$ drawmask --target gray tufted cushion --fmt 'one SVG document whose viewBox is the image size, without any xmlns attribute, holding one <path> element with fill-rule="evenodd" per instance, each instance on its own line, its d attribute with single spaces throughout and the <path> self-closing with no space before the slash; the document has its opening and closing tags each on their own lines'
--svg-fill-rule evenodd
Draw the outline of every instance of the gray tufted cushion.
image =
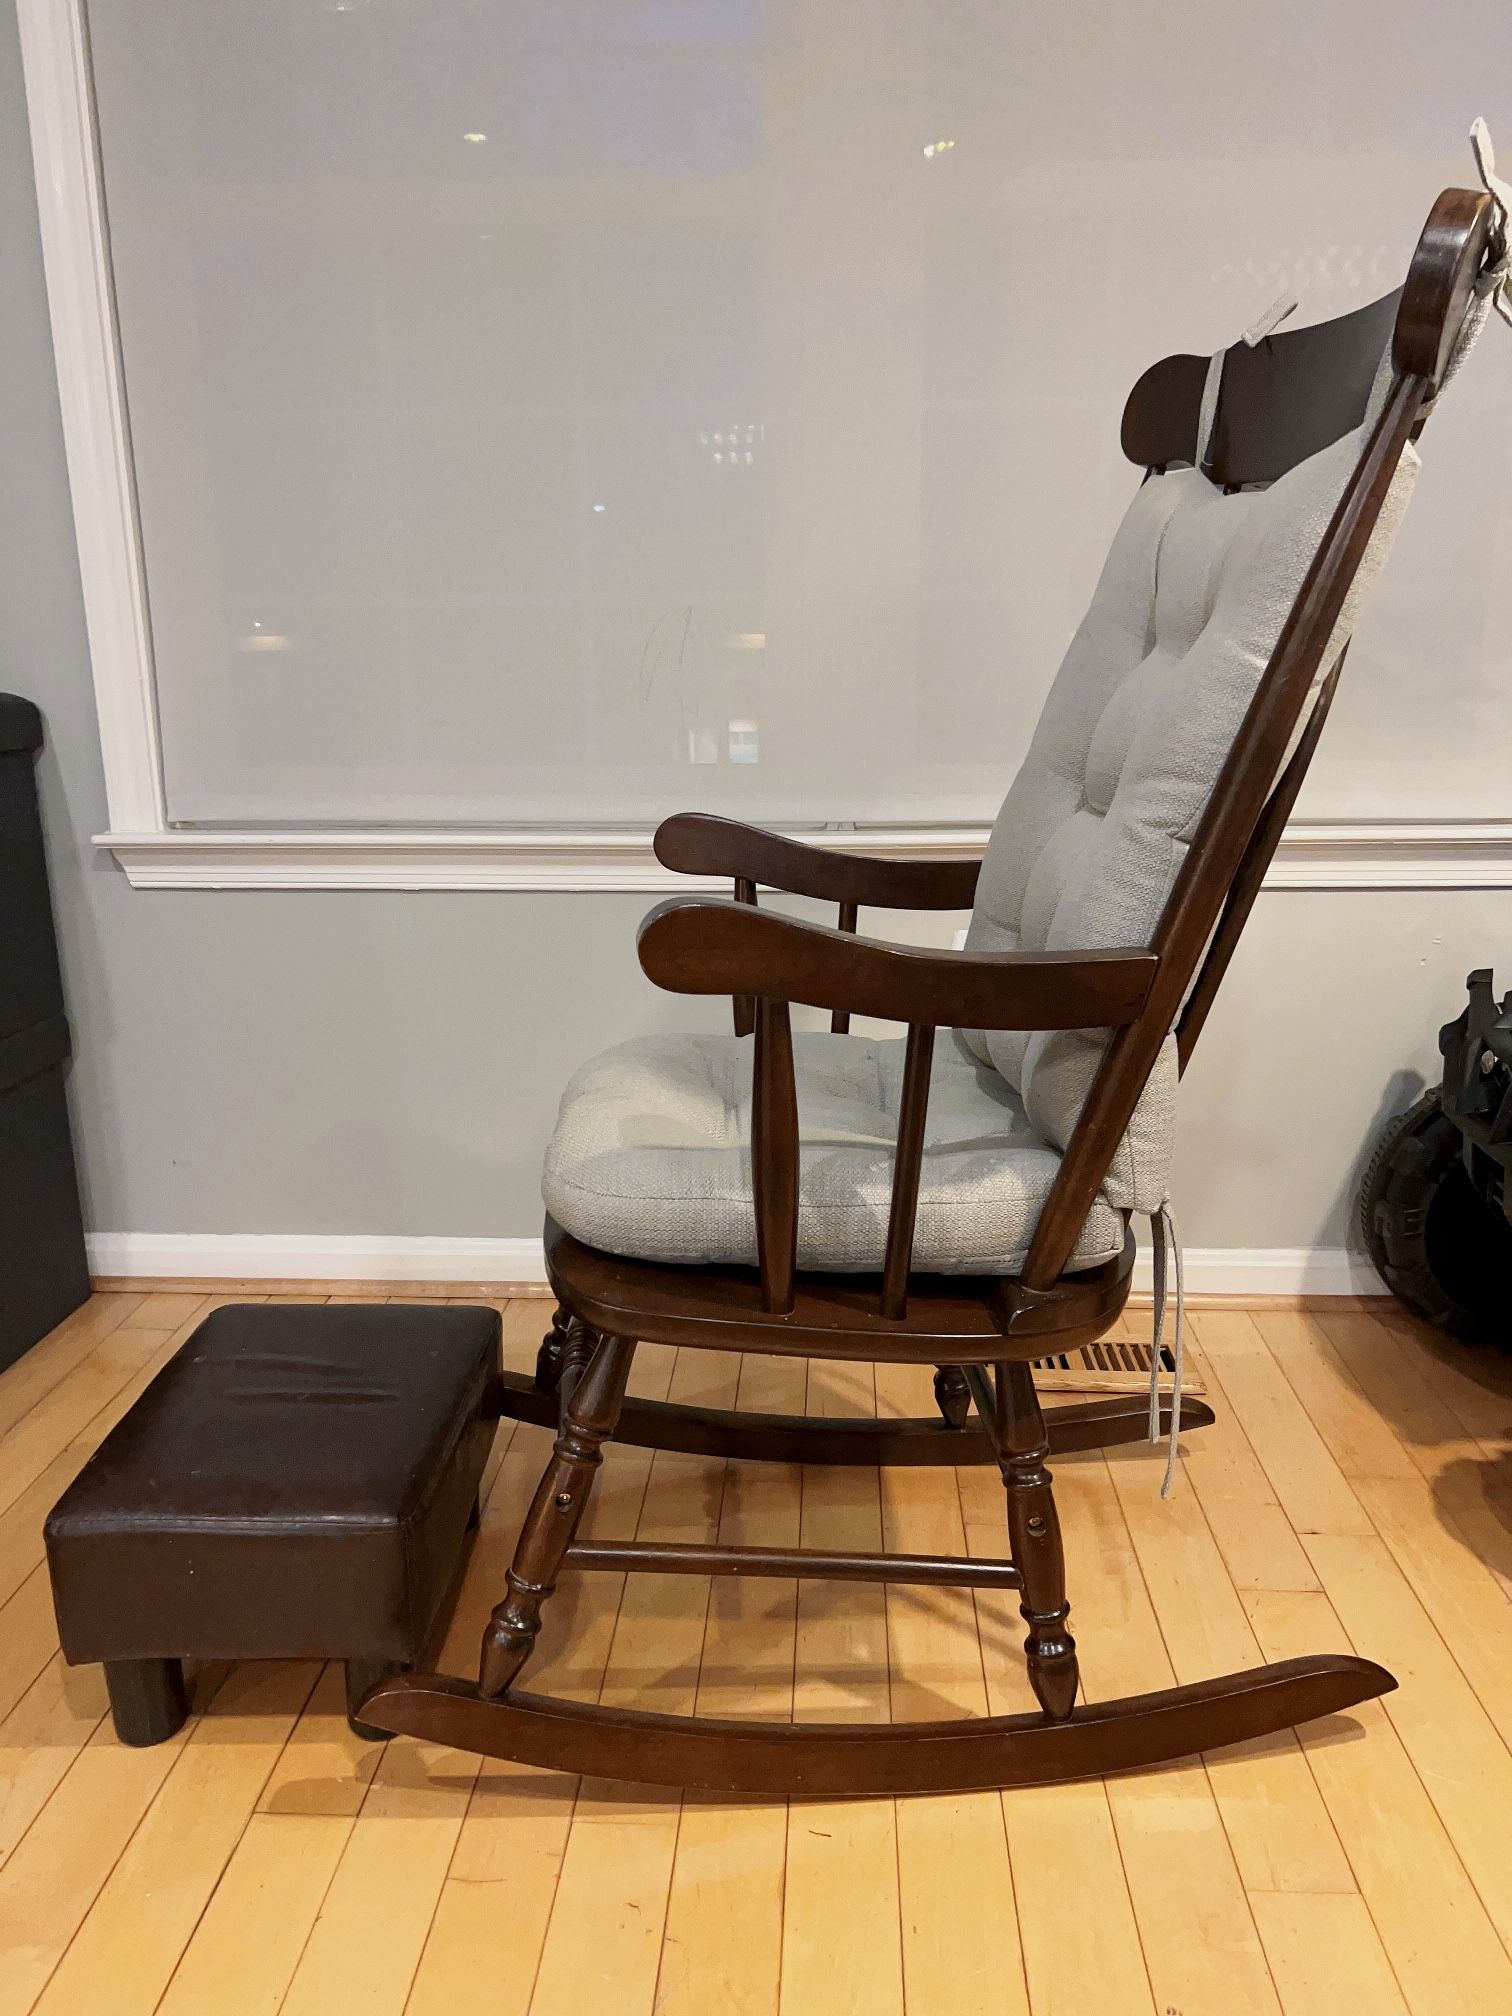
<svg viewBox="0 0 1512 2016">
<path fill-rule="evenodd" d="M 609 1251 L 674 1262 L 756 1261 L 750 1166 L 752 1042 L 748 1039 L 690 1035 L 635 1038 L 595 1057 L 569 1083 L 545 1165 L 543 1192 L 548 1210 L 568 1231 Z M 952 1034 L 937 1038 L 917 1220 L 915 1266 L 946 1272 L 1012 1272 L 1019 1266 L 1061 1159 L 1033 1130 L 1018 1099 L 993 1068 L 976 1062 Z M 802 1142 L 798 1264 L 815 1269 L 877 1270 L 885 1247 L 904 1048 L 903 1040 L 798 1033 L 794 1040 Z M 1124 1222 L 1113 1209 L 1099 1205 L 1087 1222 L 1074 1264 L 1091 1265 L 1122 1250 Z"/>
<path fill-rule="evenodd" d="M 1214 783 L 1363 442 L 1363 428 L 1302 463 L 1268 488 L 1227 496 L 1194 469 L 1181 469 L 1145 482 L 1124 517 L 1088 610 L 1052 687 L 1028 753 L 997 818 L 985 858 L 967 944 L 974 949 L 1095 949 L 1148 944 Z M 1106 1032 L 975 1033 L 965 1039 L 1022 1096 L 1028 1117 L 1046 1141 L 1065 1148 L 1106 1045 Z M 1169 1038 L 1103 1188 L 1114 1207 L 1156 1210 L 1167 1195 L 1175 1125 L 1176 1056 Z M 1361 596 L 1384 560 L 1419 465 L 1407 448 L 1323 667 L 1342 649 Z"/>
<path fill-rule="evenodd" d="M 1361 430 L 1312 458 L 1265 490 L 1227 496 L 1190 468 L 1149 479 L 1135 495 L 995 826 L 983 868 L 968 942 L 974 949 L 1091 949 L 1148 944 L 1206 800 L 1363 441 Z M 542 1182 L 547 1209 L 574 1236 L 610 1252 L 675 1262 L 755 1261 L 750 1165 L 750 1040 L 688 1036 L 638 1039 L 596 1057 L 568 1085 Z M 945 1036 L 936 1047 L 914 1264 L 925 1270 L 1011 1272 L 1019 1267 L 1106 1044 L 1106 1031 Z M 883 1256 L 903 1043 L 819 1035 L 797 1038 L 802 1162 L 798 1261 L 809 1269 L 877 1269 Z M 1169 1038 L 1085 1228 L 1072 1265 L 1089 1266 L 1121 1249 L 1123 1210 L 1154 1211 L 1167 1196 L 1175 1123 L 1175 1038 Z M 1356 603 L 1387 552 L 1418 464 L 1408 448 L 1329 654 L 1343 646 Z"/>
</svg>

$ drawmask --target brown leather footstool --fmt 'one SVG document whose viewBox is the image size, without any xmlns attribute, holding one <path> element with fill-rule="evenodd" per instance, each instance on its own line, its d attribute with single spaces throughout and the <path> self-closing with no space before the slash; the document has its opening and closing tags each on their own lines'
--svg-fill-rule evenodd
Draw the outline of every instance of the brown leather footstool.
<svg viewBox="0 0 1512 2016">
<path fill-rule="evenodd" d="M 343 1658 L 349 1716 L 378 1680 L 415 1663 L 455 1598 L 496 1420 L 502 1322 L 494 1310 L 433 1304 L 376 1305 L 228 1305 L 213 1312 L 113 1430 L 47 1518 L 46 1542 L 61 1644 L 69 1662 L 104 1662 L 116 1730 L 127 1744 L 151 1744 L 171 1736 L 186 1716 L 182 1659 Z"/>
</svg>

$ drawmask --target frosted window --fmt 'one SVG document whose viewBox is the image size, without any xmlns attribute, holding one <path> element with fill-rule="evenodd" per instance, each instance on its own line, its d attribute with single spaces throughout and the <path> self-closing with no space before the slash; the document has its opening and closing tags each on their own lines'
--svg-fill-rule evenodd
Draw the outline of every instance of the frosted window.
<svg viewBox="0 0 1512 2016">
<path fill-rule="evenodd" d="M 1004 0 L 89 0 L 103 160 L 149 590 L 170 817 L 191 823 L 637 823 L 694 804 L 768 820 L 975 821 L 995 809 L 1135 479 L 1116 448 L 1122 397 L 1156 355 L 1226 342 L 1286 285 L 1303 293 L 1305 320 L 1341 311 L 1396 285 L 1432 194 L 1467 171 L 1464 128 L 1483 109 L 1512 150 L 1506 4 L 1406 4 L 1032 8 Z M 1408 527 L 1361 639 L 1306 807 L 1313 812 L 1504 811 L 1512 716 L 1504 701 L 1512 358 L 1496 329 L 1439 420 Z"/>
</svg>

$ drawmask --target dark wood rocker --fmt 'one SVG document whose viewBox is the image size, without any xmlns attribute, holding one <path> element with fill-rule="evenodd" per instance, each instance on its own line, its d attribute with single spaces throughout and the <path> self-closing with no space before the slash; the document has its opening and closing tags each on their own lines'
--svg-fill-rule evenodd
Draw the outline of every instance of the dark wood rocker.
<svg viewBox="0 0 1512 2016">
<path fill-rule="evenodd" d="M 1337 624 L 1399 463 L 1421 425 L 1503 246 L 1504 220 L 1488 195 L 1451 188 L 1435 204 L 1400 293 L 1343 318 L 1227 352 L 1220 381 L 1200 358 L 1168 358 L 1138 381 L 1123 419 L 1125 450 L 1153 476 L 1195 460 L 1224 492 L 1272 482 L 1374 417 L 1222 763 L 1148 944 L 1104 951 L 929 951 L 857 936 L 860 908 L 968 908 L 977 892 L 978 861 L 897 862 L 823 850 L 723 819 L 685 814 L 659 828 L 656 852 L 673 869 L 733 878 L 736 901 L 672 900 L 651 911 L 638 938 L 643 970 L 664 989 L 734 997 L 737 1033 L 753 1028 L 752 1159 L 757 1264 L 692 1265 L 615 1255 L 546 1223 L 548 1271 L 560 1304 L 533 1381 L 506 1374 L 499 1406 L 517 1419 L 560 1426 L 483 1647 L 479 1680 L 410 1675 L 383 1681 L 361 1705 L 367 1724 L 537 1766 L 740 1795 L 914 1793 L 1029 1785 L 1158 1764 L 1345 1710 L 1396 1685 L 1379 1664 L 1338 1654 L 1293 1660 L 1121 1700 L 1082 1706 L 1049 1457 L 1143 1438 L 1146 1404 L 1120 1395 L 1041 1413 L 1031 1362 L 1099 1338 L 1124 1308 L 1135 1250 L 1126 1212 L 1122 1251 L 1072 1272 L 1078 1240 L 1168 1037 L 1189 1058 L 1302 780 L 1338 676 Z M 833 1577 L 1017 1590 L 1037 1713 L 899 1726 L 766 1726 L 575 1705 L 517 1690 L 547 1599 L 563 1569 Z M 997 1463 L 1005 1486 L 1009 1556 L 995 1561 L 576 1540 L 605 1441 L 614 1436 L 646 1446 L 735 1458 L 823 1463 Z M 1016 1274 L 933 1274 L 913 1264 L 934 1032 L 958 1027 L 981 1031 L 1111 1031 Z M 830 1010 L 836 1031 L 860 1014 L 907 1024 L 890 1207 L 879 1272 L 821 1272 L 799 1267 L 799 1137 L 791 1003 Z M 626 1400 L 636 1341 L 935 1366 L 939 1417 L 925 1420 L 809 1420 Z M 758 884 L 838 903 L 838 930 L 756 907 Z M 1215 425 L 1198 441 L 1205 387 L 1221 382 Z M 1205 1405 L 1183 1402 L 1181 1429 L 1212 1421 Z M 1389 382 L 1371 389 L 1389 341 Z"/>
</svg>

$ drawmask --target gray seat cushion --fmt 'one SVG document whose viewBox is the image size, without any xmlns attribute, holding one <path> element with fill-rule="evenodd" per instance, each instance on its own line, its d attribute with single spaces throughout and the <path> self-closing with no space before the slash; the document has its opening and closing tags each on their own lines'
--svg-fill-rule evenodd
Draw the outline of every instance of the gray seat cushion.
<svg viewBox="0 0 1512 2016">
<path fill-rule="evenodd" d="M 592 1059 L 568 1084 L 545 1166 L 543 1192 L 548 1211 L 569 1233 L 595 1247 L 634 1257 L 681 1263 L 756 1262 L 750 1155 L 752 1042 L 734 1037 L 662 1035 L 628 1041 Z M 917 1219 L 914 1266 L 927 1272 L 1007 1273 L 1017 1271 L 1061 1160 L 1029 1124 L 1017 1094 L 948 1032 L 937 1039 Z M 802 1142 L 798 1253 L 800 1267 L 838 1271 L 877 1270 L 885 1247 L 904 1040 L 798 1033 L 794 1041 Z M 1087 1267 L 1120 1252 L 1125 1234 L 1122 1216 L 1100 1200 L 1086 1224 L 1073 1265 Z"/>
</svg>

